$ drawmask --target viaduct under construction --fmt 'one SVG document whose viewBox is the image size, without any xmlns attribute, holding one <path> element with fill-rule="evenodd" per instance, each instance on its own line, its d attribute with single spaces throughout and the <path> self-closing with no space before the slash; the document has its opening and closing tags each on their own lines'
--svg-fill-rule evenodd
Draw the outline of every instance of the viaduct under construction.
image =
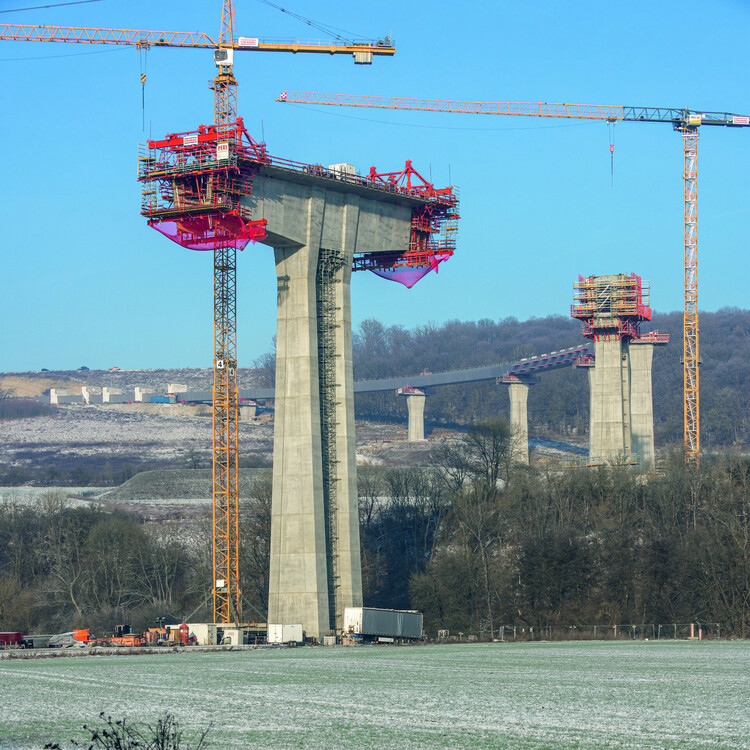
<svg viewBox="0 0 750 750">
<path fill-rule="evenodd" d="M 348 163 L 325 168 L 269 155 L 265 145 L 253 140 L 236 114 L 236 82 L 232 73 L 232 19 L 226 1 L 222 43 L 215 55 L 219 72 L 214 80 L 215 124 L 149 141 L 141 150 L 138 175 L 143 187 L 141 211 L 149 225 L 185 248 L 213 252 L 214 283 L 213 502 L 214 545 L 213 582 L 214 623 L 241 623 L 242 597 L 239 578 L 237 333 L 236 328 L 236 253 L 258 240 L 274 249 L 277 280 L 277 328 L 276 403 L 268 622 L 302 624 L 307 634 L 317 638 L 342 628 L 345 607 L 362 605 L 362 592 L 355 457 L 350 292 L 351 270 L 370 270 L 409 287 L 452 255 L 456 240 L 458 198 L 451 187 L 438 189 L 421 177 L 408 160 L 402 171 L 358 176 Z"/>
<path fill-rule="evenodd" d="M 47 26 L 0 26 L 2 40 L 124 45 L 147 51 L 151 46 L 213 49 L 217 73 L 210 85 L 214 93 L 214 124 L 148 141 L 139 154 L 138 180 L 142 183 L 141 212 L 151 226 L 184 248 L 212 253 L 214 301 L 213 384 L 213 568 L 211 591 L 214 624 L 240 624 L 243 619 L 239 576 L 238 483 L 238 417 L 236 295 L 237 251 L 259 240 L 274 248 L 278 288 L 277 367 L 269 622 L 301 622 L 308 634 L 317 637 L 341 627 L 344 606 L 362 604 L 355 466 L 349 285 L 351 270 L 367 270 L 410 287 L 452 255 L 456 241 L 458 198 L 452 187 L 436 188 L 421 177 L 408 160 L 403 170 L 381 173 L 374 166 L 366 176 L 355 175 L 353 166 L 342 162 L 327 168 L 270 156 L 264 144 L 254 141 L 237 115 L 237 81 L 232 70 L 235 51 L 351 55 L 356 64 L 371 64 L 374 56 L 394 55 L 391 40 L 334 42 L 271 42 L 235 35 L 234 0 L 222 0 L 220 33 L 216 40 L 203 33 Z"/>
</svg>

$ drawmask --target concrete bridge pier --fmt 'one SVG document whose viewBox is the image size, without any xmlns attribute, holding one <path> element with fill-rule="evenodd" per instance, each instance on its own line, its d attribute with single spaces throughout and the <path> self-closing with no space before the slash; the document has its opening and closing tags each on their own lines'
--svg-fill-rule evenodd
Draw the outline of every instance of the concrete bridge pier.
<svg viewBox="0 0 750 750">
<path fill-rule="evenodd" d="M 614 462 L 629 458 L 632 453 L 630 417 L 630 379 L 629 346 L 627 339 L 614 338 L 609 340 L 596 340 L 595 345 L 595 366 L 589 370 L 590 396 L 590 417 L 589 454 L 591 458 Z"/>
<path fill-rule="evenodd" d="M 512 449 L 511 450 L 512 462 L 529 465 L 528 436 L 528 420 L 527 405 L 529 385 L 521 380 L 509 383 L 508 387 L 510 403 L 510 414 Z"/>
<path fill-rule="evenodd" d="M 528 433 L 528 414 L 527 407 L 529 386 L 539 382 L 538 378 L 530 376 L 521 376 L 508 374 L 498 381 L 508 385 L 510 409 L 511 441 L 512 439 L 511 454 L 513 463 L 529 465 Z"/>
<path fill-rule="evenodd" d="M 640 470 L 647 472 L 653 468 L 655 460 L 652 383 L 652 366 L 654 345 L 650 343 L 642 343 L 637 340 L 632 340 L 629 348 L 630 360 L 631 407 L 631 441 L 633 453 L 638 456 Z"/>
<path fill-rule="evenodd" d="M 398 389 L 397 393 L 406 397 L 408 413 L 408 423 L 407 442 L 425 442 L 424 419 L 425 401 L 426 395 L 424 391 L 408 386 L 403 388 Z"/>
<path fill-rule="evenodd" d="M 655 459 L 654 442 L 652 382 L 652 365 L 654 344 L 647 339 L 618 340 L 610 341 L 596 341 L 595 366 L 589 370 L 590 390 L 590 457 L 607 461 L 636 460 L 639 470 L 647 472 L 653 468 Z"/>
<path fill-rule="evenodd" d="M 344 607 L 362 605 L 362 592 L 354 424 L 350 279 L 354 252 L 387 250 L 408 246 L 412 210 L 389 196 L 377 201 L 342 182 L 284 175 L 267 168 L 268 174 L 255 175 L 250 203 L 253 217 L 267 219 L 267 243 L 274 248 L 277 279 L 277 337 L 273 484 L 268 623 L 301 622 L 308 636 L 318 637 L 342 627 Z"/>
</svg>

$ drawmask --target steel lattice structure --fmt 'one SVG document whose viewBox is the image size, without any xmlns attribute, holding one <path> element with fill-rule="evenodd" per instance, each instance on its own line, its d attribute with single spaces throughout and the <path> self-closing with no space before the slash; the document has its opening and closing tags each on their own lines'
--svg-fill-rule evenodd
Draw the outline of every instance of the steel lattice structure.
<svg viewBox="0 0 750 750">
<path fill-rule="evenodd" d="M 238 479 L 238 402 L 236 334 L 236 248 L 227 246 L 214 248 L 214 371 L 213 404 L 213 600 L 214 622 L 238 622 L 238 614 L 241 610 L 241 592 L 239 580 Z"/>
<path fill-rule="evenodd" d="M 696 127 L 685 126 L 678 128 L 684 140 L 684 313 L 683 336 L 684 380 L 684 430 L 685 458 L 689 465 L 697 465 L 700 456 L 699 401 L 699 329 L 698 306 L 697 253 L 697 146 L 699 135 Z"/>
<path fill-rule="evenodd" d="M 214 248 L 214 356 L 213 419 L 213 602 L 214 622 L 238 622 L 238 613 L 241 609 L 241 590 L 239 584 L 239 547 L 238 406 L 236 330 L 236 249 L 223 246 Z M 219 48 L 215 54 L 219 69 L 213 83 L 214 97 L 214 124 L 220 132 L 236 119 L 236 82 L 231 63 L 223 66 L 221 53 L 233 39 L 234 0 L 223 0 Z"/>
</svg>

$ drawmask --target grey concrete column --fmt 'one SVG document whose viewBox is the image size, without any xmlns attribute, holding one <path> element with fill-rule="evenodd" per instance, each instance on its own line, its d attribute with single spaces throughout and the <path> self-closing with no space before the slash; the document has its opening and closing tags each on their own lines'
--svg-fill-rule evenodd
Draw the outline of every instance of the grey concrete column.
<svg viewBox="0 0 750 750">
<path fill-rule="evenodd" d="M 253 217 L 267 220 L 267 243 L 274 248 L 277 274 L 277 338 L 273 482 L 268 621 L 274 623 L 302 623 L 307 635 L 320 638 L 331 628 L 340 627 L 344 607 L 362 605 L 362 596 L 354 425 L 350 279 L 353 253 L 408 247 L 412 210 L 389 195 L 368 198 L 366 189 L 315 177 L 287 173 L 269 167 L 266 174 L 253 177 L 253 192 L 245 201 Z"/>
<path fill-rule="evenodd" d="M 302 246 L 274 246 L 278 286 L 272 519 L 271 526 L 268 621 L 272 623 L 301 622 L 308 635 L 318 637 L 328 629 L 328 596 L 321 456 L 320 409 L 317 347 L 316 274 L 323 218 L 324 196 L 312 195 L 306 203 L 306 244 Z"/>
<path fill-rule="evenodd" d="M 590 427 L 589 454 L 591 458 L 598 458 L 608 461 L 619 460 L 631 454 L 630 420 L 630 387 L 629 346 L 624 340 L 595 341 L 595 366 L 589 370 L 590 392 Z"/>
<path fill-rule="evenodd" d="M 407 395 L 408 425 L 408 429 L 407 438 L 409 442 L 421 442 L 425 441 L 424 422 L 425 401 L 426 397 L 424 393 L 418 392 Z"/>
<path fill-rule="evenodd" d="M 242 422 L 247 422 L 255 420 L 257 409 L 257 404 L 250 404 L 248 405 L 243 405 L 239 406 L 239 420 Z"/>
<path fill-rule="evenodd" d="M 630 345 L 631 409 L 631 420 L 632 452 L 638 456 L 640 468 L 644 471 L 650 471 L 653 467 L 655 458 L 654 445 L 653 403 L 652 388 L 652 375 L 653 345 L 649 344 Z"/>
<path fill-rule="evenodd" d="M 512 449 L 512 462 L 529 465 L 528 436 L 528 424 L 527 403 L 529 386 L 524 383 L 509 383 L 510 414 Z"/>
<path fill-rule="evenodd" d="M 357 196 L 347 195 L 335 201 L 339 215 L 340 237 L 330 236 L 325 246 L 341 251 L 343 263 L 337 273 L 336 296 L 336 461 L 335 467 L 336 489 L 336 524 L 338 531 L 335 547 L 337 584 L 336 591 L 336 629 L 343 629 L 343 614 L 346 607 L 363 606 L 356 463 L 351 306 L 351 281 L 353 257 L 360 223 L 360 202 Z"/>
</svg>

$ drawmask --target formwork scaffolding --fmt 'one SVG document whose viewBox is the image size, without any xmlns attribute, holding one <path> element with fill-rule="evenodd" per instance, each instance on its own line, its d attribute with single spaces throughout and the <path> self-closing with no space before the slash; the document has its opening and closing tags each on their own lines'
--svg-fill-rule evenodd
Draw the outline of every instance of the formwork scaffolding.
<svg viewBox="0 0 750 750">
<path fill-rule="evenodd" d="M 339 605 L 338 534 L 337 492 L 338 466 L 336 439 L 337 411 L 337 360 L 341 356 L 336 344 L 337 322 L 336 285 L 341 281 L 339 274 L 344 265 L 344 260 L 340 251 L 320 249 L 316 277 L 319 385 L 321 434 L 322 474 L 327 581 L 328 585 L 329 629 L 335 630 L 338 616 L 343 614 Z"/>
<path fill-rule="evenodd" d="M 650 286 L 648 282 L 643 282 L 640 276 L 633 273 L 629 275 L 624 274 L 584 277 L 579 274 L 579 281 L 574 286 L 574 302 L 571 306 L 571 317 L 582 320 L 583 335 L 596 341 L 638 337 L 640 322 L 652 319 L 652 311 L 649 305 Z"/>
<path fill-rule="evenodd" d="M 373 166 L 367 176 L 368 183 L 390 190 L 403 191 L 430 200 L 413 210 L 408 251 L 403 252 L 362 253 L 354 257 L 353 271 L 369 270 L 385 278 L 399 282 L 410 288 L 425 275 L 450 258 L 456 249 L 458 229 L 460 194 L 456 187 L 437 188 L 426 180 L 413 168 L 411 160 L 407 160 L 404 169 L 399 172 L 379 173 Z"/>
<path fill-rule="evenodd" d="M 139 179 L 143 184 L 141 211 L 151 226 L 178 244 L 189 249 L 214 252 L 214 293 L 213 478 L 213 620 L 220 623 L 241 622 L 241 591 L 239 577 L 238 483 L 238 417 L 236 306 L 236 253 L 250 242 L 265 239 L 265 220 L 252 220 L 246 199 L 252 192 L 253 163 L 262 163 L 266 149 L 252 140 L 238 117 L 234 123 L 201 127 L 196 131 L 168 135 L 162 140 L 150 141 L 142 147 L 139 156 Z M 252 154 L 252 161 L 242 157 Z"/>
</svg>

